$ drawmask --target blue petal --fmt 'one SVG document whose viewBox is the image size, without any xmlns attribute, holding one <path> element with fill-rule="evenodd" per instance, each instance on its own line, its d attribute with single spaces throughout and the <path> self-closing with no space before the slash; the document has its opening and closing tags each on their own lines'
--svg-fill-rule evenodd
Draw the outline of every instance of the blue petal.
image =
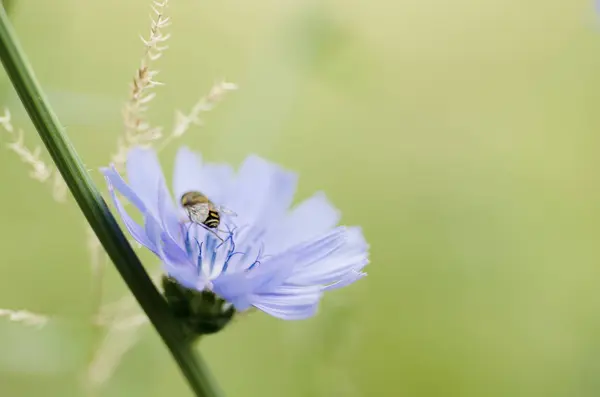
<svg viewBox="0 0 600 397">
<path fill-rule="evenodd" d="M 323 192 L 318 192 L 311 197 L 305 200 L 298 205 L 285 217 L 281 223 L 273 228 L 266 237 L 266 243 L 271 254 L 281 252 L 298 244 L 303 243 L 322 235 L 332 229 L 338 224 L 340 217 L 340 213 L 330 202 Z"/>
<path fill-rule="evenodd" d="M 322 295 L 322 288 L 319 286 L 289 286 L 283 285 L 268 293 L 256 295 L 257 299 L 255 302 L 267 305 L 304 305 L 313 304 L 319 301 Z"/>
<path fill-rule="evenodd" d="M 298 250 L 293 250 L 283 255 L 279 255 L 272 257 L 265 261 L 265 262 L 249 273 L 253 276 L 252 280 L 254 293 L 258 294 L 271 292 L 271 291 L 280 286 L 292 275 L 294 268 L 301 260 L 302 251 Z"/>
<path fill-rule="evenodd" d="M 240 215 L 235 222 L 239 225 L 247 224 L 265 227 L 282 216 L 292 203 L 297 183 L 297 174 L 286 170 L 255 155 L 248 157 L 242 165 L 226 202 L 228 207 Z"/>
<path fill-rule="evenodd" d="M 206 195 L 212 201 L 218 204 L 222 204 L 226 193 L 233 179 L 233 171 L 232 167 L 228 165 L 213 164 L 207 163 L 202 165 L 202 160 L 200 155 L 193 152 L 184 146 L 177 153 L 174 172 L 174 190 L 176 200 L 180 200 L 181 196 L 185 193 L 191 191 L 198 191 Z"/>
<path fill-rule="evenodd" d="M 290 284 L 287 280 L 298 270 L 302 267 L 325 258 L 328 255 L 336 251 L 345 241 L 345 228 L 338 228 L 322 238 L 294 247 L 282 253 L 273 256 L 266 260 L 256 268 L 243 274 L 246 278 L 242 281 L 238 281 L 238 285 L 245 284 L 245 288 L 255 294 L 267 294 L 286 283 Z"/>
<path fill-rule="evenodd" d="M 273 316 L 286 320 L 295 320 L 304 319 L 315 315 L 322 295 L 322 288 L 316 286 L 308 287 L 281 286 L 270 293 L 257 296 L 253 296 L 253 305 L 263 311 Z"/>
<path fill-rule="evenodd" d="M 144 202 L 152 214 L 158 219 L 158 193 L 160 189 L 167 189 L 161 167 L 156 154 L 154 150 L 136 147 L 129 151 L 126 164 L 128 181 L 131 187 Z"/>
<path fill-rule="evenodd" d="M 251 282 L 249 282 L 245 274 L 241 273 L 233 273 L 221 275 L 213 281 L 213 290 L 216 294 L 232 304 L 233 304 L 237 311 L 243 311 L 249 309 L 252 305 L 250 301 L 253 286 Z"/>
<path fill-rule="evenodd" d="M 303 306 L 290 306 L 268 305 L 256 304 L 255 307 L 274 317 L 288 321 L 298 320 L 302 320 L 307 319 L 316 315 L 318 310 L 318 304 L 309 305 Z"/>
<path fill-rule="evenodd" d="M 179 247 L 173 244 L 169 237 L 158 228 L 152 228 L 154 235 L 150 236 L 157 246 L 157 255 L 163 263 L 165 273 L 174 278 L 181 284 L 188 288 L 197 288 L 202 289 L 206 281 L 199 276 L 194 265 L 186 255 L 181 255 L 181 251 Z"/>
<path fill-rule="evenodd" d="M 340 227 L 335 229 L 330 235 L 340 234 L 336 237 L 335 242 L 318 246 L 319 240 L 308 246 L 306 254 L 302 256 L 301 262 L 294 268 L 294 272 L 286 282 L 290 284 L 301 285 L 324 285 L 336 282 L 344 278 L 349 273 L 360 271 L 368 262 L 368 246 L 359 227 L 350 228 Z M 331 237 L 325 236 L 324 240 Z"/>
<path fill-rule="evenodd" d="M 175 196 L 175 200 L 180 200 L 183 194 L 190 191 L 201 191 L 202 186 L 200 184 L 199 176 L 202 166 L 200 157 L 186 147 L 182 147 L 178 151 L 176 155 L 173 178 L 173 187 Z"/>
<path fill-rule="evenodd" d="M 184 251 L 183 239 L 182 232 L 177 213 L 174 209 L 171 202 L 166 189 L 158 189 L 158 209 L 159 217 L 163 229 L 174 243 L 177 243 Z"/>
<path fill-rule="evenodd" d="M 110 168 L 101 168 L 100 170 L 104 175 L 109 185 L 113 184 L 115 188 L 137 208 L 140 212 L 145 213 L 147 210 L 146 206 L 144 202 L 130 187 L 123 179 L 113 166 Z"/>
<path fill-rule="evenodd" d="M 160 242 L 162 243 L 163 251 L 164 255 L 168 256 L 168 257 L 171 262 L 183 264 L 195 268 L 190 258 L 184 250 L 170 238 L 167 234 L 163 232 L 160 236 Z"/>
<path fill-rule="evenodd" d="M 125 226 L 130 234 L 135 240 L 155 253 L 157 253 L 157 247 L 147 235 L 146 230 L 131 218 L 116 195 L 110 178 L 105 172 L 109 192 L 120 216 Z"/>
<path fill-rule="evenodd" d="M 155 236 L 160 236 L 163 231 L 161 224 L 149 213 L 144 214 L 144 226 L 146 235 L 152 242 L 156 246 L 160 245 L 160 240 Z M 155 254 L 158 255 L 157 251 L 154 251 Z"/>
<path fill-rule="evenodd" d="M 243 310 L 251 305 L 250 299 L 251 295 L 271 292 L 276 288 L 282 285 L 284 282 L 292 273 L 295 259 L 292 253 L 284 257 L 282 256 L 272 258 L 259 265 L 251 270 L 231 273 L 222 274 L 213 281 L 215 293 L 234 304 L 238 310 Z"/>
<path fill-rule="evenodd" d="M 295 273 L 299 271 L 304 267 L 320 260 L 337 250 L 344 242 L 344 235 L 342 227 L 334 230 L 324 237 L 294 247 L 282 253 L 275 255 L 268 260 L 262 270 L 270 271 L 270 274 L 263 276 L 261 284 L 254 290 L 258 293 L 267 293 L 283 284 L 284 282 L 289 283 L 288 279 Z M 271 265 L 275 262 L 275 266 Z"/>
<path fill-rule="evenodd" d="M 252 293 L 254 286 L 246 273 L 229 273 L 227 274 L 222 274 L 213 281 L 214 287 L 214 292 L 227 300 L 232 302 L 238 298 Z"/>
<path fill-rule="evenodd" d="M 200 174 L 200 185 L 203 189 L 201 191 L 209 197 L 211 201 L 219 205 L 225 205 L 225 201 L 228 195 L 234 180 L 234 170 L 230 165 L 224 164 L 217 164 L 205 163 Z"/>
<path fill-rule="evenodd" d="M 349 285 L 366 276 L 368 274 L 358 271 L 354 270 L 350 272 L 345 274 L 343 278 L 336 282 L 323 288 L 323 291 L 333 290 L 345 287 Z"/>
<path fill-rule="evenodd" d="M 202 290 L 208 281 L 202 274 L 197 271 L 197 267 L 193 264 L 188 256 L 179 249 L 179 247 L 173 245 L 172 241 L 163 233 L 161 237 L 163 244 L 160 250 L 160 257 L 164 264 L 165 272 L 170 276 L 174 278 L 182 285 L 188 288 L 192 288 Z"/>
<path fill-rule="evenodd" d="M 189 258 L 179 245 L 174 242 L 164 231 L 161 224 L 154 219 L 151 215 L 147 214 L 145 217 L 145 226 L 146 234 L 157 249 L 155 254 L 164 261 L 173 264 L 181 264 L 188 267 L 190 263 Z"/>
</svg>

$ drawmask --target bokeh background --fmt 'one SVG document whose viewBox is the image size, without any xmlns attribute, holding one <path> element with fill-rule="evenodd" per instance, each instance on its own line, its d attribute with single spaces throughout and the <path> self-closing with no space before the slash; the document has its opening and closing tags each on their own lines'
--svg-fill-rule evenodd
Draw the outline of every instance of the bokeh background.
<svg viewBox="0 0 600 397">
<path fill-rule="evenodd" d="M 201 151 L 207 159 L 239 164 L 248 153 L 258 153 L 301 173 L 298 200 L 322 189 L 343 212 L 343 223 L 362 225 L 372 248 L 369 276 L 352 287 L 326 296 L 319 317 L 303 322 L 284 322 L 258 313 L 245 318 L 198 346 L 228 396 L 408 396 L 512 396 L 600 396 L 600 117 L 600 22 L 591 1 L 537 0 L 374 1 L 344 0 L 171 0 L 170 48 L 158 63 L 160 86 L 150 112 L 151 122 L 171 127 L 175 109 L 187 110 L 221 76 L 241 86 L 184 138 L 160 154 L 169 173 L 179 143 Z M 0 319 L 0 396 L 87 396 L 81 383 L 89 359 L 102 336 L 90 326 L 93 285 L 83 230 L 84 220 L 72 201 L 63 206 L 53 201 L 46 187 L 32 180 L 13 152 L 0 151 L 0 242 L 0 307 L 42 312 L 53 319 L 40 330 Z M 103 183 L 96 168 L 106 164 L 122 131 L 121 110 L 142 51 L 138 35 L 148 33 L 149 0 L 14 0 L 12 19 L 33 66 L 70 137 L 98 183 Z M 192 396 L 157 334 L 147 326 L 141 329 L 139 341 L 122 359 L 112 376 L 94 396 Z M 3 72 L 0 76 L 0 101 L 9 107 L 31 146 L 40 143 Z M 110 302 L 128 293 L 111 264 L 105 270 L 104 300 Z M 149 268 L 157 265 L 150 255 L 141 255 Z"/>
</svg>

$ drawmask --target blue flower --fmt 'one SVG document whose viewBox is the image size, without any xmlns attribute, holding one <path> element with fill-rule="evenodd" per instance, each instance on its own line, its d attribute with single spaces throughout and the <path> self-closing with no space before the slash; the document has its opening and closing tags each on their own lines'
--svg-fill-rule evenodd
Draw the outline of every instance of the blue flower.
<svg viewBox="0 0 600 397">
<path fill-rule="evenodd" d="M 132 237 L 159 257 L 163 264 L 165 273 L 186 288 L 199 291 L 211 291 L 234 307 L 237 312 L 255 307 L 275 317 L 287 320 L 303 319 L 315 315 L 323 292 L 346 286 L 367 275 L 361 271 L 368 262 L 368 246 L 359 227 L 337 226 L 340 215 L 322 193 L 317 193 L 293 208 L 291 206 L 297 183 L 297 175 L 255 155 L 248 156 L 237 173 L 227 164 L 202 163 L 200 156 L 185 148 L 180 149 L 176 157 L 173 185 L 175 201 L 171 197 L 155 152 L 149 149 L 134 148 L 129 152 L 126 167 L 128 184 L 113 167 L 102 169 L 117 210 Z M 179 202 L 183 194 L 191 191 L 203 192 L 212 202 L 236 212 L 235 217 L 222 214 L 220 239 L 197 224 L 190 222 L 186 212 Z M 142 213 L 143 225 L 136 222 L 128 213 L 115 193 L 115 189 Z"/>
</svg>

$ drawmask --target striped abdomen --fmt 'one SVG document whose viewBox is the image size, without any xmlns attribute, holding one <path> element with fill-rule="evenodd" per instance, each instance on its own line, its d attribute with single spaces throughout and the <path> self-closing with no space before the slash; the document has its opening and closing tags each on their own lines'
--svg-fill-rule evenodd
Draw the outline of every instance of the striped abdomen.
<svg viewBox="0 0 600 397">
<path fill-rule="evenodd" d="M 209 210 L 208 216 L 207 217 L 205 221 L 203 222 L 207 227 L 212 228 L 216 228 L 219 226 L 220 222 L 220 216 L 218 212 L 214 210 Z"/>
</svg>

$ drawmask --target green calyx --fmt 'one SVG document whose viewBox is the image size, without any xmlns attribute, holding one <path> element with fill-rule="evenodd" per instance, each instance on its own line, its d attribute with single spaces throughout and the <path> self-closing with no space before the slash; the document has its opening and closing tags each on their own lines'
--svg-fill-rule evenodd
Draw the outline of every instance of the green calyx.
<svg viewBox="0 0 600 397">
<path fill-rule="evenodd" d="M 236 312 L 233 306 L 221 298 L 217 296 L 214 292 L 206 290 L 200 291 L 184 287 L 173 278 L 163 275 L 162 284 L 165 298 L 173 314 L 181 323 L 186 334 L 189 339 L 194 339 L 199 336 L 204 335 L 213 334 L 222 330 L 231 320 Z"/>
</svg>

